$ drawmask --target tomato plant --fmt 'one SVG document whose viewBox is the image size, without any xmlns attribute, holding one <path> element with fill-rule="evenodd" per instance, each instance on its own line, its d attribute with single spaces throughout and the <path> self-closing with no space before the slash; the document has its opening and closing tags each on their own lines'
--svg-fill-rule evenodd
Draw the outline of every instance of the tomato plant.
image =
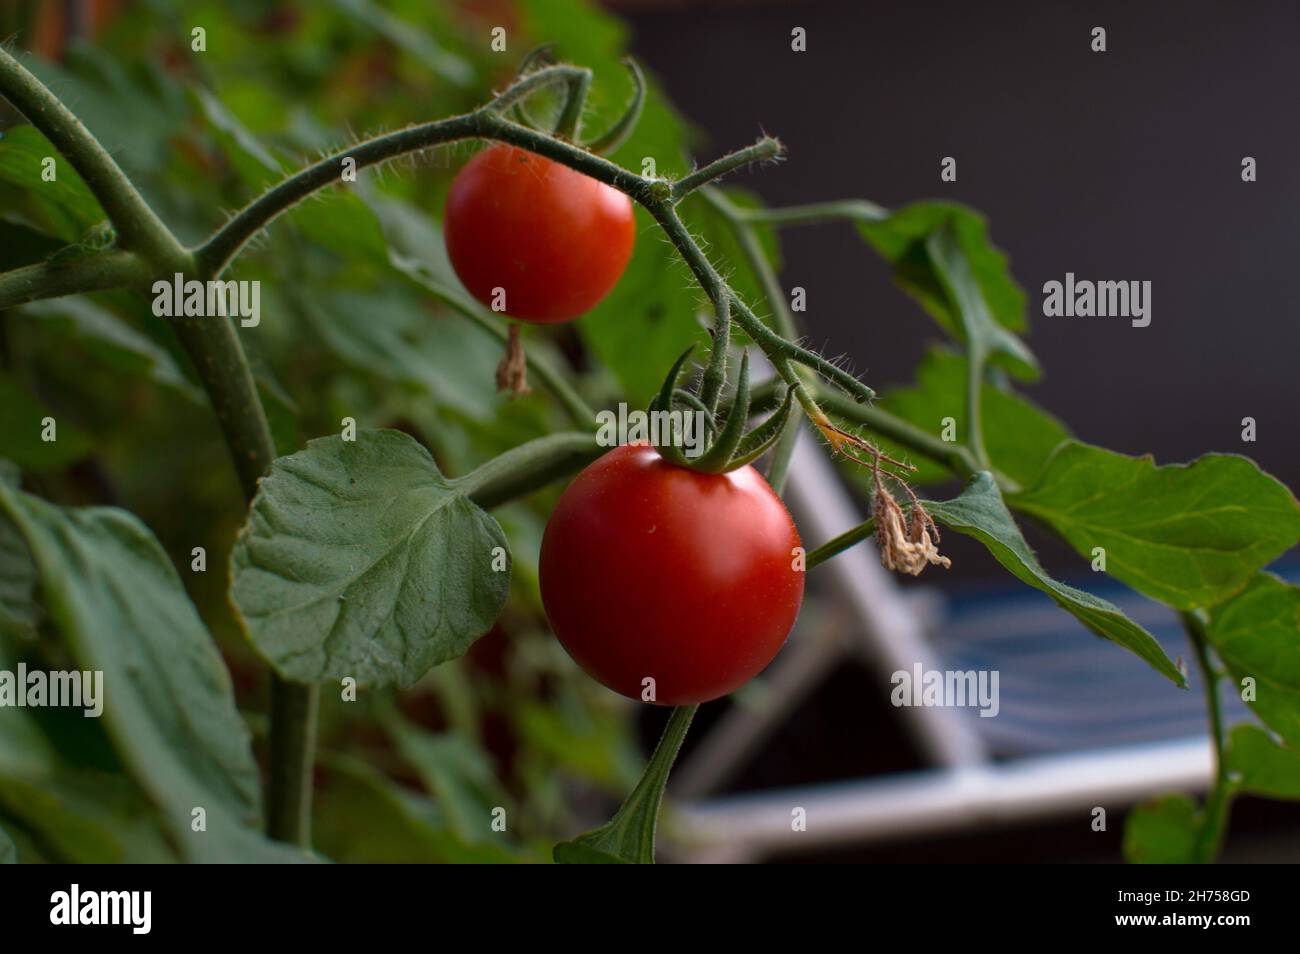
<svg viewBox="0 0 1300 954">
<path fill-rule="evenodd" d="M 687 128 L 635 63 L 620 72 L 621 33 L 557 0 L 520 0 L 532 38 L 581 52 L 574 64 L 541 47 L 500 83 L 503 58 L 457 4 L 438 40 L 364 4 L 304 5 L 289 23 L 231 12 L 230 41 L 189 62 L 170 21 L 130 7 L 111 43 L 61 67 L 0 52 L 0 93 L 24 120 L 0 137 L 3 198 L 0 353 L 0 661 L 101 672 L 112 689 L 86 745 L 69 744 L 64 726 L 6 706 L 1 719 L 0 779 L 1 857 L 81 861 L 540 860 L 651 862 L 665 781 L 698 707 L 757 677 L 792 633 L 810 570 L 871 539 L 889 571 L 940 576 L 952 533 L 968 537 L 1010 574 L 1174 688 L 1200 683 L 1215 750 L 1213 787 L 1203 803 L 1177 795 L 1133 811 L 1127 853 L 1136 860 L 1213 860 L 1238 794 L 1294 799 L 1300 790 L 1300 678 L 1293 664 L 1300 591 L 1266 569 L 1300 539 L 1300 506 L 1289 489 L 1241 455 L 1212 454 L 1175 466 L 1082 442 L 1021 389 L 1042 372 L 1026 340 L 1025 298 L 977 212 L 945 201 L 888 209 L 859 198 L 774 208 L 719 183 L 735 171 L 788 157 L 770 135 L 708 162 L 689 156 Z M 908 387 L 877 390 L 810 345 L 781 283 L 779 248 L 788 227 L 848 222 L 943 335 Z M 832 459 L 871 516 L 807 552 L 781 500 L 801 434 Z M 1122 608 L 1048 574 L 1021 532 L 1025 521 L 1047 528 L 1090 565 L 1176 613 L 1194 651 L 1194 673 Z M 613 407 L 700 426 L 701 445 L 689 453 L 676 430 L 612 449 L 598 418 Z M 676 707 L 639 781 L 625 707 L 596 681 L 632 699 Z M 607 824 L 570 840 L 573 783 L 628 798 Z M 1218 687 L 1251 680 L 1268 689 L 1247 701 L 1261 725 L 1227 726 Z M 539 388 L 509 401 L 491 380 L 502 342 Z M 279 59 L 253 40 L 269 29 L 329 40 L 330 64 L 291 43 Z M 380 178 L 376 169 L 433 150 L 440 162 Z M 491 630 L 493 666 L 459 662 Z M 573 327 L 536 330 L 525 352 L 511 318 Z M 384 35 L 383 70 L 357 24 Z M 425 180 L 458 167 L 446 197 Z M 395 130 L 356 140 L 346 130 L 361 125 Z M 591 680 L 560 654 L 542 620 L 555 634 Z"/>
<path fill-rule="evenodd" d="M 725 474 L 703 474 L 668 462 L 649 446 L 625 445 L 602 456 L 574 479 L 555 506 L 542 541 L 540 564 L 542 598 L 553 629 L 569 653 L 592 676 L 624 696 L 669 705 L 697 704 L 728 694 L 759 673 L 775 657 L 794 623 L 803 595 L 800 540 L 789 513 L 757 470 L 748 465 Z"/>
<path fill-rule="evenodd" d="M 481 152 L 457 174 L 447 199 L 444 222 L 447 250 L 458 277 L 478 300 L 491 307 L 499 294 L 504 307 L 495 308 L 515 318 L 540 323 L 567 322 L 590 310 L 617 282 L 630 259 L 635 233 L 631 201 L 627 196 L 598 181 L 562 165 L 511 146 L 497 144 Z"/>
</svg>

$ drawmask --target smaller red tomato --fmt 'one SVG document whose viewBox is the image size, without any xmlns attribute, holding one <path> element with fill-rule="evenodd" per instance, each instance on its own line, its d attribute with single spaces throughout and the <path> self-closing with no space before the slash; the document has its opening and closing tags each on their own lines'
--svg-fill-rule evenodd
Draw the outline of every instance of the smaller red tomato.
<svg viewBox="0 0 1300 954">
<path fill-rule="evenodd" d="M 787 509 L 763 477 L 750 465 L 725 474 L 704 474 L 666 462 L 652 447 L 627 445 L 610 451 L 579 474 L 562 495 L 548 522 L 541 547 L 540 578 L 543 605 L 557 637 L 579 665 L 606 686 L 632 699 L 644 699 L 648 679 L 654 679 L 654 702 L 666 705 L 701 703 L 728 694 L 763 670 L 781 648 L 795 621 L 803 596 L 804 574 L 795 556 L 801 541 Z"/>
<path fill-rule="evenodd" d="M 456 176 L 446 202 L 444 229 L 449 258 L 462 283 L 480 301 L 492 308 L 498 288 L 504 290 L 504 312 L 512 317 L 537 323 L 555 323 L 573 319 L 593 308 L 615 285 L 629 262 L 635 235 L 633 208 L 626 195 L 586 175 L 525 150 L 499 143 L 479 153 Z"/>
</svg>

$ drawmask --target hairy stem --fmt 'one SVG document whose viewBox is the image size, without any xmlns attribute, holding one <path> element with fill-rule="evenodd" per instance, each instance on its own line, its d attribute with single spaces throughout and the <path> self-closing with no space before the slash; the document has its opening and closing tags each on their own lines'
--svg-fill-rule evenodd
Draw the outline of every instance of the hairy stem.
<svg viewBox="0 0 1300 954">
<path fill-rule="evenodd" d="M 673 185 L 672 194 L 673 201 L 679 201 L 691 192 L 710 182 L 714 181 L 731 172 L 757 161 L 775 159 L 782 155 L 783 149 L 779 141 L 771 137 L 765 137 L 752 145 L 720 158 L 698 169 L 679 180 Z"/>
<path fill-rule="evenodd" d="M 605 450 L 591 433 L 565 432 L 546 436 L 526 443 L 497 456 L 453 482 L 481 507 L 491 508 L 529 493 L 590 463 Z"/>
<path fill-rule="evenodd" d="M 461 117 L 415 126 L 369 140 L 325 158 L 286 179 L 246 206 L 194 252 L 201 274 L 209 278 L 218 276 L 252 237 L 281 214 L 320 189 L 341 181 L 345 157 L 353 159 L 358 169 L 439 144 L 478 135 L 483 113 L 473 113 Z"/>
<path fill-rule="evenodd" d="M 0 273 L 0 310 L 33 301 L 70 295 L 122 288 L 145 287 L 153 274 L 153 268 L 146 259 L 134 252 L 111 249 L 102 252 L 89 254 L 64 263 L 57 260 L 43 262 Z"/>
<path fill-rule="evenodd" d="M 738 219 L 746 222 L 767 224 L 775 226 L 792 226 L 818 224 L 839 220 L 878 221 L 888 217 L 889 210 L 866 200 L 852 199 L 779 208 L 739 208 L 734 211 Z"/>
<path fill-rule="evenodd" d="M 946 466 L 960 476 L 969 476 L 982 469 L 970 450 L 963 445 L 947 442 L 896 416 L 875 406 L 855 402 L 839 394 L 824 389 L 818 396 L 826 409 L 843 418 L 866 426 L 916 452 L 931 458 Z"/>
<path fill-rule="evenodd" d="M 798 329 L 775 270 L 764 253 L 752 224 L 738 217 L 738 210 L 718 188 L 706 185 L 700 191 L 700 197 L 726 220 L 737 240 L 747 265 L 758 280 L 772 312 L 774 323 L 779 334 L 788 340 L 795 340 L 798 336 Z M 781 436 L 772 450 L 766 477 L 778 494 L 783 491 L 803 420 L 798 416 L 791 416 L 786 423 Z"/>
</svg>

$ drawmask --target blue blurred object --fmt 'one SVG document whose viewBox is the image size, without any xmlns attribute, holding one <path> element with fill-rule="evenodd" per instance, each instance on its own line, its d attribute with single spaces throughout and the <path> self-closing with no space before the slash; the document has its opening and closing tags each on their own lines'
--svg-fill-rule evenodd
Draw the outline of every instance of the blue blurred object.
<svg viewBox="0 0 1300 954">
<path fill-rule="evenodd" d="M 957 587 L 949 591 L 945 623 L 930 637 L 945 669 L 999 671 L 1000 710 L 996 718 L 980 718 L 976 707 L 959 709 L 996 758 L 1103 748 L 1202 735 L 1207 732 L 1204 696 L 1194 655 L 1175 612 L 1101 575 L 1085 574 L 1065 581 L 1111 601 L 1156 637 L 1171 658 L 1185 661 L 1191 691 L 1181 691 L 1135 656 L 1096 636 L 1040 594 L 1011 582 L 1004 586 Z M 1220 687 L 1227 724 L 1252 719 L 1249 710 L 1226 680 Z M 1285 561 L 1271 570 L 1289 581 L 1300 583 L 1300 561 Z"/>
</svg>

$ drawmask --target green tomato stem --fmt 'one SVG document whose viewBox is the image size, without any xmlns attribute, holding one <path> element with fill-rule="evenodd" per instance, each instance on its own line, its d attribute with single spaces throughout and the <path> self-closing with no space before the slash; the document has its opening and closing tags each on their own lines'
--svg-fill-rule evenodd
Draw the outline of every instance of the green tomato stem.
<svg viewBox="0 0 1300 954">
<path fill-rule="evenodd" d="M 468 474 L 452 482 L 480 506 L 488 509 L 525 495 L 561 477 L 574 472 L 598 457 L 607 449 L 598 444 L 594 433 L 564 432 L 545 436 L 518 446 L 493 458 Z"/>
<path fill-rule="evenodd" d="M 319 696 L 319 687 L 287 682 L 272 672 L 268 771 L 266 833 L 271 839 L 311 848 L 311 813 L 316 731 Z"/>
<path fill-rule="evenodd" d="M 698 169 L 679 180 L 672 186 L 672 201 L 678 202 L 693 191 L 730 173 L 754 162 L 779 158 L 783 153 L 783 145 L 774 137 L 764 137 L 752 145 L 722 157 Z"/>
<path fill-rule="evenodd" d="M 828 541 L 807 554 L 805 566 L 806 570 L 810 570 L 871 536 L 875 529 L 875 521 L 873 517 Z"/>
<path fill-rule="evenodd" d="M 844 219 L 870 222 L 879 221 L 889 216 L 889 210 L 867 200 L 852 199 L 780 208 L 737 208 L 734 213 L 740 221 L 758 224 L 766 224 L 779 227 L 820 224 Z"/>
<path fill-rule="evenodd" d="M 46 261 L 0 273 L 0 310 L 43 299 L 122 288 L 145 288 L 155 272 L 147 259 L 134 252 L 116 249 L 84 255 L 65 263 Z"/>
<path fill-rule="evenodd" d="M 1186 611 L 1179 614 L 1184 629 L 1194 649 L 1204 683 L 1207 708 L 1215 759 L 1214 783 L 1203 810 L 1203 819 L 1194 848 L 1194 860 L 1199 863 L 1211 863 L 1218 856 L 1226 832 L 1227 822 L 1235 792 L 1235 787 L 1227 772 L 1225 734 L 1218 690 L 1220 674 L 1210 658 L 1204 620 L 1196 611 Z"/>
</svg>

